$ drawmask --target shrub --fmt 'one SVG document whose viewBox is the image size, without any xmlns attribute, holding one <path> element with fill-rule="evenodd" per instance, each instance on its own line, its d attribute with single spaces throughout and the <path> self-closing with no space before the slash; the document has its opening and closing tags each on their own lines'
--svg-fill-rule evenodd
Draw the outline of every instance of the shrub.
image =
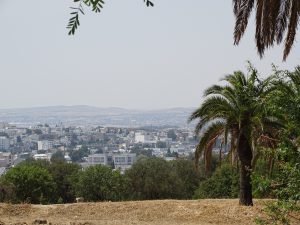
<svg viewBox="0 0 300 225">
<path fill-rule="evenodd" d="M 125 175 L 128 180 L 129 184 L 130 197 L 134 199 L 138 199 L 142 200 L 149 199 L 158 199 L 179 198 L 183 198 L 184 184 L 172 166 L 166 161 L 162 159 L 158 158 L 150 158 L 144 159 L 138 161 L 127 171 Z"/>
<path fill-rule="evenodd" d="M 77 187 L 77 194 L 82 197 L 87 201 L 106 201 L 110 200 L 112 201 L 123 200 L 124 192 L 125 192 L 126 184 L 124 177 L 120 173 L 119 171 L 114 171 L 110 168 L 105 166 L 98 165 L 96 166 L 92 166 L 88 168 L 80 173 L 78 182 Z"/>
<path fill-rule="evenodd" d="M 199 187 L 196 191 L 194 197 L 194 198 L 198 199 L 209 198 L 234 198 L 238 196 L 238 177 L 236 169 L 231 166 L 227 164 L 224 164 L 214 172 L 212 176 L 206 180 L 202 182 L 201 182 Z"/>
<path fill-rule="evenodd" d="M 183 184 L 183 191 L 182 189 L 180 198 L 187 199 L 191 199 L 193 196 L 195 191 L 199 186 L 200 181 L 205 179 L 204 178 L 200 173 L 199 170 L 196 170 L 194 162 L 190 160 L 181 159 L 177 159 L 169 162 L 171 166 L 171 170 L 176 172 L 176 173 L 182 182 Z"/>
<path fill-rule="evenodd" d="M 12 202 L 12 203 L 16 201 L 15 190 L 15 186 L 11 183 L 8 182 L 1 178 L 0 179 L 0 202 Z"/>
<path fill-rule="evenodd" d="M 55 192 L 55 184 L 51 175 L 46 169 L 34 166 L 26 165 L 23 165 L 12 168 L 4 175 L 5 182 L 12 184 L 15 188 L 16 200 L 19 202 L 43 203 L 48 203 L 53 202 L 53 195 Z"/>
</svg>

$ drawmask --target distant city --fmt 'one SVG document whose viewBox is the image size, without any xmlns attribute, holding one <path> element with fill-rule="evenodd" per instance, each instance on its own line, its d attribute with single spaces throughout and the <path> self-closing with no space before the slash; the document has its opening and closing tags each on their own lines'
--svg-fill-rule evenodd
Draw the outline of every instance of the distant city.
<svg viewBox="0 0 300 225">
<path fill-rule="evenodd" d="M 73 106 L 69 107 L 61 106 L 53 107 L 22 109 L 12 109 L 0 110 L 0 175 L 12 167 L 27 159 L 40 159 L 50 161 L 58 158 L 63 161 L 76 163 L 80 164 L 83 168 L 99 164 L 109 166 L 115 169 L 119 169 L 122 173 L 141 157 L 159 157 L 169 160 L 173 160 L 179 157 L 191 158 L 195 150 L 197 139 L 195 135 L 193 126 L 187 124 L 187 118 L 193 109 L 180 108 L 146 112 L 129 110 L 114 108 L 105 109 L 86 106 Z"/>
</svg>

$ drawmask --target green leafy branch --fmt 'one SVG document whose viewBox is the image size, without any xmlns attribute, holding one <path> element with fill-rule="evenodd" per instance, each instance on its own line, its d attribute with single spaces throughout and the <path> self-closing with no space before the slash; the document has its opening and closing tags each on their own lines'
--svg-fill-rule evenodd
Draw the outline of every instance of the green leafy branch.
<svg viewBox="0 0 300 225">
<path fill-rule="evenodd" d="M 84 14 L 84 11 L 82 5 L 82 1 L 80 0 L 74 0 L 74 2 L 79 2 L 79 6 L 77 7 L 69 7 L 74 11 L 70 13 L 72 17 L 69 20 L 67 27 L 69 30 L 68 34 L 70 35 L 74 35 L 75 33 L 75 32 L 80 25 L 79 18 L 79 12 L 83 14 Z"/>
<path fill-rule="evenodd" d="M 103 6 L 105 4 L 103 0 L 73 0 L 75 4 L 76 3 L 80 3 L 78 5 L 78 7 L 69 7 L 73 10 L 71 13 L 71 19 L 70 17 L 67 27 L 68 31 L 69 30 L 68 34 L 73 36 L 80 25 L 79 19 L 79 15 L 80 13 L 84 15 L 84 9 L 82 5 L 82 3 L 86 6 L 91 8 L 93 12 L 98 13 L 100 13 Z M 149 0 L 144 0 L 144 3 L 145 1 L 147 7 L 151 6 L 152 7 L 154 6 L 153 2 Z"/>
<path fill-rule="evenodd" d="M 154 3 L 149 0 L 144 0 L 144 2 L 145 2 L 147 7 L 151 6 L 152 8 L 154 5 Z"/>
<path fill-rule="evenodd" d="M 84 4 L 89 7 L 92 7 L 92 11 L 97 12 L 95 13 L 99 13 L 103 7 L 104 3 L 105 4 L 103 0 L 83 0 Z"/>
</svg>

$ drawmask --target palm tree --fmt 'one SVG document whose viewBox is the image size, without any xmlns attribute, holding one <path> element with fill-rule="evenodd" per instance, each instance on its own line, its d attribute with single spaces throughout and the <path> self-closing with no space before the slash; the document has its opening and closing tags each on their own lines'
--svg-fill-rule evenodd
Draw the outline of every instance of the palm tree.
<svg viewBox="0 0 300 225">
<path fill-rule="evenodd" d="M 297 66 L 293 72 L 283 71 L 279 71 L 279 75 L 280 74 L 284 75 L 278 79 L 277 85 L 278 89 L 273 95 L 274 107 L 277 107 L 280 112 L 285 116 L 286 124 L 286 134 L 289 133 L 289 139 L 291 140 L 291 144 L 296 148 L 300 145 L 300 132 L 299 128 L 300 120 L 300 66 Z"/>
<path fill-rule="evenodd" d="M 218 138 L 224 138 L 226 146 L 229 136 L 232 148 L 231 151 L 236 150 L 240 165 L 240 205 L 253 205 L 252 197 L 251 174 L 253 156 L 259 144 L 267 143 L 269 144 L 275 142 L 271 135 L 277 132 L 278 120 L 267 107 L 268 96 L 275 88 L 271 85 L 272 77 L 262 80 L 257 79 L 257 71 L 250 66 L 249 69 L 249 75 L 245 76 L 242 72 L 236 72 L 226 76 L 223 80 L 228 83 L 222 86 L 218 85 L 214 85 L 206 90 L 204 93 L 205 100 L 198 109 L 193 112 L 189 120 L 200 119 L 196 126 L 195 132 L 202 134 L 198 145 L 195 152 L 196 166 L 202 153 L 206 161 L 206 167 L 208 167 L 211 156 L 212 149 L 215 143 Z"/>
<path fill-rule="evenodd" d="M 296 67 L 294 72 L 289 73 L 288 76 L 290 79 L 290 88 L 287 92 L 287 96 L 292 105 L 289 107 L 289 115 L 290 119 L 296 128 L 295 128 L 293 134 L 294 132 L 295 137 L 292 139 L 295 146 L 299 147 L 300 145 L 300 131 L 299 127 L 300 121 L 300 66 Z"/>
<path fill-rule="evenodd" d="M 261 57 L 264 53 L 265 49 L 273 46 L 276 41 L 278 45 L 282 42 L 286 29 L 287 31 L 285 41 L 285 47 L 283 57 L 284 61 L 289 54 L 294 42 L 298 25 L 300 13 L 300 0 L 233 0 L 234 8 L 234 13 L 236 18 L 236 22 L 234 34 L 234 43 L 237 44 L 239 43 L 246 29 L 251 12 L 256 4 L 256 35 L 255 35 L 258 52 Z"/>
</svg>

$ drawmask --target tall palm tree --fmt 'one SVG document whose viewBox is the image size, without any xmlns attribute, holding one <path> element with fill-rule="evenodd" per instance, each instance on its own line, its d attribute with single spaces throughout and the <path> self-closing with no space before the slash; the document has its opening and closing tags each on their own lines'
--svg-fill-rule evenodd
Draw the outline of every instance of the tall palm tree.
<svg viewBox="0 0 300 225">
<path fill-rule="evenodd" d="M 214 85 L 206 90 L 204 93 L 205 100 L 198 109 L 194 111 L 190 117 L 190 121 L 199 119 L 195 131 L 202 134 L 195 153 L 196 163 L 197 166 L 201 154 L 204 152 L 205 160 L 210 162 L 210 157 L 212 149 L 217 139 L 221 137 L 227 142 L 229 136 L 231 141 L 231 146 L 235 146 L 240 165 L 240 205 L 253 205 L 252 196 L 251 175 L 253 155 L 255 154 L 256 147 L 260 143 L 270 143 L 274 140 L 271 136 L 278 126 L 277 120 L 267 106 L 268 97 L 274 88 L 271 84 L 271 76 L 265 80 L 259 80 L 257 76 L 257 71 L 250 66 L 249 75 L 245 76 L 242 72 L 236 72 L 227 76 L 223 79 L 227 84 L 222 86 L 218 85 Z M 206 165 L 210 164 L 207 162 Z"/>
<path fill-rule="evenodd" d="M 274 43 L 280 44 L 283 40 L 284 35 L 287 29 L 285 41 L 285 47 L 283 57 L 284 61 L 289 54 L 294 42 L 298 25 L 300 13 L 300 0 L 233 0 L 234 7 L 234 13 L 236 18 L 236 22 L 234 34 L 234 43 L 238 44 L 246 29 L 250 15 L 252 10 L 256 7 L 256 35 L 255 35 L 258 52 L 261 57 L 264 53 L 265 49 L 274 45 Z"/>
</svg>

